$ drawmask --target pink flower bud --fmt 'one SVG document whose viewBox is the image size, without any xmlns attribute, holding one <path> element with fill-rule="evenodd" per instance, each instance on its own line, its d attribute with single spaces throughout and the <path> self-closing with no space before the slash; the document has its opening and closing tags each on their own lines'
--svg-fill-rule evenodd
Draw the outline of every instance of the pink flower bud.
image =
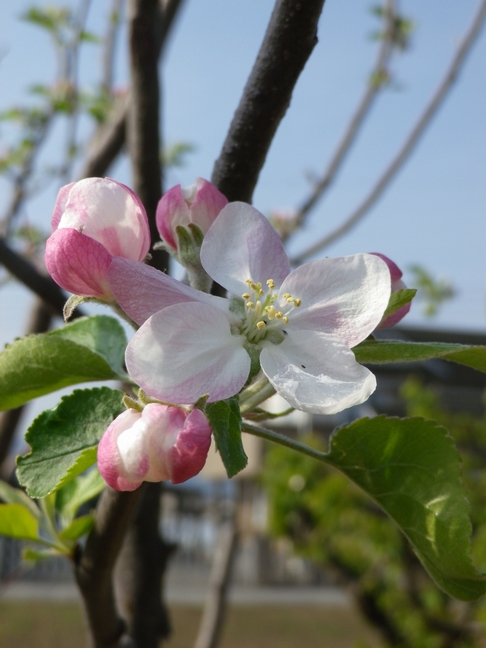
<svg viewBox="0 0 486 648">
<path fill-rule="evenodd" d="M 393 261 L 384 255 L 380 253 L 373 252 L 372 254 L 382 259 L 387 265 L 389 269 L 391 280 L 391 292 L 393 293 L 399 290 L 408 288 L 407 287 L 401 278 L 403 273 Z M 377 328 L 378 329 L 391 327 L 398 323 L 410 310 L 411 306 L 411 302 L 409 302 L 386 318 L 381 321 Z"/>
<path fill-rule="evenodd" d="M 196 183 L 185 188 L 178 185 L 167 191 L 158 203 L 156 215 L 156 224 L 162 240 L 175 250 L 178 250 L 176 231 L 177 225 L 186 227 L 190 224 L 196 225 L 205 234 L 222 209 L 228 202 L 224 195 L 211 183 L 201 178 L 197 178 Z"/>
<path fill-rule="evenodd" d="M 140 412 L 130 409 L 118 416 L 105 431 L 98 447 L 98 468 L 105 481 L 113 488 L 120 491 L 132 491 L 139 487 L 143 481 L 155 482 L 169 480 L 175 484 L 183 482 L 198 474 L 205 464 L 211 441 L 211 429 L 205 416 L 201 411 L 196 409 L 189 413 L 178 407 L 171 407 L 160 404 L 149 404 Z"/>
<path fill-rule="evenodd" d="M 109 178 L 89 178 L 64 186 L 59 192 L 51 220 L 52 234 L 46 242 L 46 266 L 53 279 L 63 288 L 77 295 L 109 299 L 111 295 L 106 276 L 113 256 L 143 262 L 150 248 L 150 235 L 147 217 L 140 199 L 127 187 Z"/>
</svg>

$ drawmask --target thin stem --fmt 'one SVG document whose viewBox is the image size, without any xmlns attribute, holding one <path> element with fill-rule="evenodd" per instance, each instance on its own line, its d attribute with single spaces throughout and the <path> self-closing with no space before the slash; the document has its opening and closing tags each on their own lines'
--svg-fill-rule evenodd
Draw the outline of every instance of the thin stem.
<svg viewBox="0 0 486 648">
<path fill-rule="evenodd" d="M 300 442 L 273 431 L 255 425 L 244 421 L 242 425 L 242 430 L 245 432 L 289 448 L 325 463 L 332 465 L 326 453 L 317 450 Z"/>
<path fill-rule="evenodd" d="M 249 412 L 276 393 L 274 387 L 269 382 L 265 375 L 244 390 L 240 396 L 240 409 L 242 414 Z"/>
<path fill-rule="evenodd" d="M 483 0 L 447 71 L 439 86 L 406 140 L 397 154 L 368 195 L 363 201 L 340 226 L 292 259 L 292 263 L 298 265 L 306 259 L 318 253 L 345 234 L 361 220 L 379 198 L 407 159 L 439 108 L 458 76 L 472 46 L 480 32 L 486 17 L 486 0 Z"/>
</svg>

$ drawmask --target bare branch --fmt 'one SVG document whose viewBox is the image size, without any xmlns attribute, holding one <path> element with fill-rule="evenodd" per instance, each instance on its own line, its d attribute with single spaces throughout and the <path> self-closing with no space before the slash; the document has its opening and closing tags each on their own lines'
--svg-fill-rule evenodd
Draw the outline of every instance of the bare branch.
<svg viewBox="0 0 486 648">
<path fill-rule="evenodd" d="M 53 315 L 63 316 L 63 310 L 67 297 L 58 285 L 49 277 L 42 274 L 28 261 L 12 249 L 3 238 L 0 238 L 0 263 L 17 279 L 27 287 L 35 294 L 42 299 Z M 82 316 L 83 314 L 78 308 L 73 314 L 73 318 Z"/>
<path fill-rule="evenodd" d="M 116 610 L 112 581 L 113 569 L 132 515 L 144 491 L 144 485 L 132 492 L 117 492 L 108 487 L 103 493 L 96 509 L 95 526 L 89 535 L 83 551 L 74 558 L 74 572 L 82 597 L 89 634 L 89 648 L 117 648 L 121 637 L 125 630 L 125 625 Z"/>
<path fill-rule="evenodd" d="M 470 26 L 441 82 L 436 91 L 398 153 L 365 199 L 339 227 L 293 259 L 292 263 L 297 264 L 319 252 L 349 231 L 355 225 L 360 221 L 382 194 L 408 157 L 436 113 L 459 74 L 468 54 L 482 27 L 486 16 L 486 0 L 483 0 L 480 5 Z"/>
<path fill-rule="evenodd" d="M 254 188 L 277 128 L 289 105 L 294 87 L 317 41 L 317 25 L 325 0 L 308 0 L 302 3 L 291 0 L 277 0 L 261 47 L 232 122 L 220 155 L 214 166 L 212 181 L 230 201 L 239 200 L 251 202 Z"/>
<path fill-rule="evenodd" d="M 295 215 L 295 228 L 301 227 L 306 217 L 321 199 L 335 178 L 377 96 L 386 84 L 382 81 L 388 77 L 388 65 L 393 52 L 394 26 L 396 13 L 394 0 L 383 0 L 383 11 L 384 33 L 373 70 L 364 93 L 359 102 L 356 110 L 322 178 L 315 183 L 311 194 L 300 206 Z M 282 238 L 288 238 L 290 233 Z"/>
<path fill-rule="evenodd" d="M 129 97 L 127 96 L 121 101 L 113 117 L 108 123 L 101 126 L 94 135 L 90 152 L 79 177 L 101 177 L 105 175 L 108 169 L 124 146 L 126 134 L 125 121 L 128 113 Z M 162 54 L 172 28 L 183 0 L 160 0 L 159 5 L 162 9 L 159 14 L 158 23 L 160 27 L 160 36 L 157 44 L 158 56 Z"/>
<path fill-rule="evenodd" d="M 116 41 L 120 26 L 120 17 L 123 6 L 123 0 L 112 0 L 107 34 L 105 38 L 105 45 L 103 55 L 103 77 L 101 85 L 103 90 L 108 94 L 112 91 L 113 76 L 114 64 L 113 66 Z"/>
<path fill-rule="evenodd" d="M 232 517 L 224 522 L 220 528 L 208 587 L 208 591 L 204 607 L 201 624 L 194 648 L 214 648 L 218 645 L 222 627 L 222 623 L 227 602 L 227 595 L 237 544 L 236 516 L 233 512 Z"/>
</svg>

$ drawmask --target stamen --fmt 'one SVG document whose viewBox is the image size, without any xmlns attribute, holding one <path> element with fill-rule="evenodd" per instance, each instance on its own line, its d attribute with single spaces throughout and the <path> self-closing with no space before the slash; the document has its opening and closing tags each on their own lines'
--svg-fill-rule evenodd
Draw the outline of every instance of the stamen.
<svg viewBox="0 0 486 648">
<path fill-rule="evenodd" d="M 257 322 L 256 325 L 259 330 L 262 330 L 266 326 L 265 322 L 260 320 L 260 321 Z"/>
<path fill-rule="evenodd" d="M 277 311 L 279 312 L 276 312 L 275 317 L 277 319 L 281 319 L 283 317 L 283 313 L 281 311 Z"/>
<path fill-rule="evenodd" d="M 273 289 L 275 287 L 275 283 L 273 279 L 268 279 L 266 282 L 268 287 L 271 289 Z"/>
<path fill-rule="evenodd" d="M 289 320 L 290 319 L 286 316 L 283 316 L 282 318 L 284 323 L 287 324 Z"/>
<path fill-rule="evenodd" d="M 283 296 L 286 299 L 290 298 L 292 296 L 288 293 L 284 293 Z"/>
<path fill-rule="evenodd" d="M 254 309 L 255 308 L 255 304 L 251 302 L 247 302 L 246 307 L 250 309 Z"/>
<path fill-rule="evenodd" d="M 294 303 L 295 307 L 299 307 L 301 304 L 301 299 L 297 298 L 295 300 L 294 298 Z"/>
<path fill-rule="evenodd" d="M 246 300 L 250 299 L 250 295 L 248 293 L 244 293 L 243 295 L 242 293 L 242 297 L 245 301 Z"/>
<path fill-rule="evenodd" d="M 294 301 L 294 299 L 290 296 L 286 298 L 287 303 L 293 303 Z"/>
</svg>

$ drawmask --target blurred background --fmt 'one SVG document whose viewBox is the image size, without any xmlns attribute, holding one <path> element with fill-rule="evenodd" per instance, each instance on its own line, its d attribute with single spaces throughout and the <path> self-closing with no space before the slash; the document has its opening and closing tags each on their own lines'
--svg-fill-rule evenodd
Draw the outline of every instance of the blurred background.
<svg viewBox="0 0 486 648">
<path fill-rule="evenodd" d="M 384 253 L 402 268 L 406 285 L 420 289 L 411 311 L 393 337 L 486 344 L 486 127 L 486 34 L 476 12 L 485 3 L 406 0 L 373 5 L 369 0 L 327 0 L 319 27 L 319 41 L 296 86 L 290 107 L 278 130 L 254 195 L 254 206 L 269 217 L 285 238 L 293 261 L 373 251 Z M 256 443 L 248 473 L 228 486 L 219 465 L 208 465 L 203 476 L 181 489 L 165 489 L 162 532 L 179 547 L 169 575 L 169 600 L 174 603 L 175 635 L 171 646 L 189 646 L 213 562 L 214 547 L 227 554 L 234 575 L 233 606 L 222 646 L 395 646 L 481 646 L 483 607 L 457 605 L 436 590 L 394 528 L 368 500 L 335 474 L 276 448 L 267 453 Z M 50 231 L 50 219 L 58 187 L 81 177 L 95 145 L 123 107 L 129 82 L 125 2 L 121 0 L 68 0 L 46 4 L 21 0 L 0 3 L 0 236 L 43 272 L 43 244 Z M 209 179 L 264 34 L 274 4 L 269 0 L 185 0 L 180 6 L 161 56 L 163 157 L 166 163 L 164 186 L 193 184 L 196 175 Z M 438 362 L 378 372 L 379 389 L 371 403 L 342 417 L 295 416 L 284 421 L 284 432 L 310 438 L 310 443 L 325 444 L 332 428 L 359 416 L 379 413 L 433 415 L 451 429 L 465 456 L 465 478 L 473 491 L 476 560 L 483 562 L 483 467 L 486 451 L 482 377 Z M 71 646 L 84 645 L 68 563 L 43 563 L 30 570 L 20 563 L 20 546 L 0 544 L 0 574 L 10 584 L 0 602 L 0 646 Z M 0 343 L 5 344 L 27 331 L 33 294 L 0 265 Z M 14 449 L 23 449 L 22 435 L 34 414 L 58 402 L 58 394 L 39 400 L 21 420 Z M 105 174 L 131 185 L 130 164 L 123 149 Z M 219 532 L 236 511 L 238 544 L 236 555 Z M 66 610 L 61 614 L 35 599 L 46 599 L 48 590 Z M 30 623 L 16 599 L 30 602 Z"/>
</svg>

